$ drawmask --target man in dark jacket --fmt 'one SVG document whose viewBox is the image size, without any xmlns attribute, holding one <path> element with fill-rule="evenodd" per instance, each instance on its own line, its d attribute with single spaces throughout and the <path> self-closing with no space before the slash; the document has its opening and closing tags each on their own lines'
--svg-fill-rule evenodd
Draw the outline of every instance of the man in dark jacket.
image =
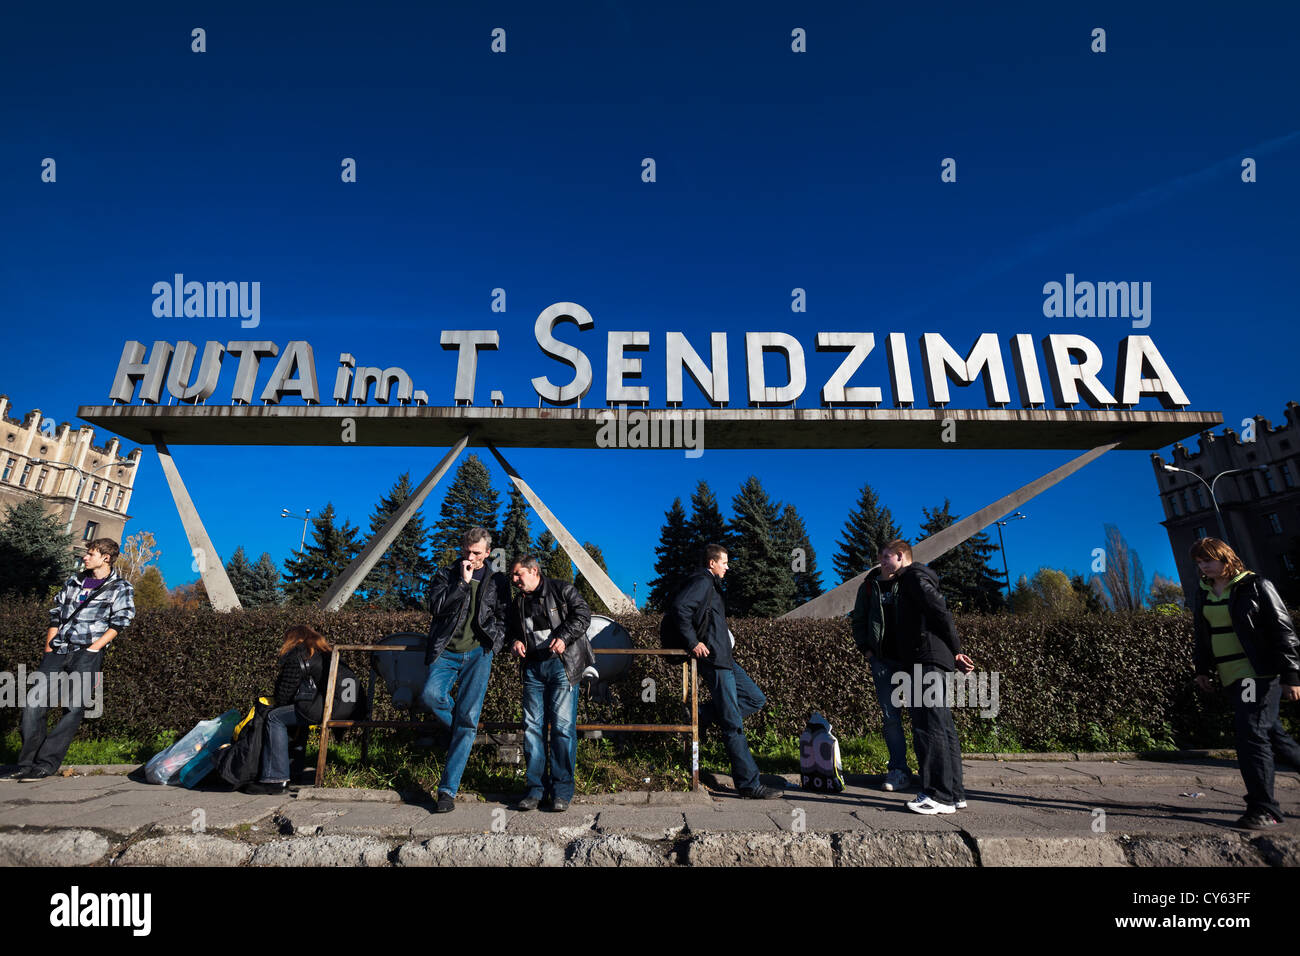
<svg viewBox="0 0 1300 956">
<path fill-rule="evenodd" d="M 507 635 L 513 653 L 521 660 L 527 792 L 516 808 L 526 811 L 542 806 L 555 812 L 564 812 L 573 798 L 576 745 L 576 706 L 582 673 L 596 658 L 586 635 L 592 612 L 573 584 L 542 576 L 538 557 L 531 555 L 516 558 L 510 575 L 519 592 L 508 608 Z M 546 726 L 550 727 L 548 770 Z"/>
<path fill-rule="evenodd" d="M 938 575 L 926 565 L 913 563 L 910 545 L 900 538 L 888 543 L 880 552 L 880 581 L 883 615 L 883 638 L 881 646 L 885 656 L 912 671 L 893 678 L 895 703 L 909 706 L 922 791 L 906 806 L 921 814 L 951 813 L 967 805 L 963 786 L 960 744 L 947 700 L 948 674 L 957 668 L 964 673 L 974 669 L 973 661 L 961 652 L 960 638 L 938 587 Z M 934 680 L 942 689 L 937 705 L 912 678 L 919 672 L 923 685 Z"/>
<path fill-rule="evenodd" d="M 726 623 L 722 581 L 728 569 L 729 558 L 725 549 L 715 544 L 708 544 L 703 555 L 707 565 L 687 578 L 671 601 L 661 626 L 661 637 L 665 646 L 681 647 L 696 657 L 699 675 L 709 687 L 711 696 L 710 716 L 720 729 L 731 763 L 734 782 L 741 796 L 750 799 L 769 799 L 782 796 L 783 791 L 763 785 L 743 731 L 743 718 L 759 710 L 765 703 L 765 696 L 733 659 L 730 632 Z M 706 720 L 701 707 L 701 725 Z"/>
<path fill-rule="evenodd" d="M 889 634 L 891 648 L 887 651 L 884 645 L 886 633 L 886 601 L 893 605 L 896 595 L 897 581 L 881 581 L 881 570 L 878 566 L 870 571 L 859 589 L 851 618 L 852 633 L 856 646 L 867 658 L 883 719 L 882 729 L 888 753 L 887 773 L 882 785 L 884 790 L 893 792 L 910 787 L 912 776 L 908 766 L 906 739 L 902 719 L 902 709 L 893 702 L 891 675 L 902 670 L 901 664 L 888 655 L 897 653 L 897 627 Z"/>
<path fill-rule="evenodd" d="M 425 662 L 431 666 L 421 697 L 436 718 L 450 733 L 444 773 L 437 787 L 436 810 L 440 813 L 455 810 L 455 796 L 477 733 L 478 721 L 490 674 L 492 658 L 504 645 L 506 611 L 509 598 L 509 583 L 505 575 L 485 564 L 491 548 L 491 533 L 480 527 L 471 528 L 462 537 L 463 559 L 437 572 L 430 587 L 431 625 Z"/>
</svg>

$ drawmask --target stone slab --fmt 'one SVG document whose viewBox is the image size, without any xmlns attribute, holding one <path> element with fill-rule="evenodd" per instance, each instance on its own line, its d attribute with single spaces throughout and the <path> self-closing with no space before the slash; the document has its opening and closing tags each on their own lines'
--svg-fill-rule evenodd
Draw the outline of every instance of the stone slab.
<svg viewBox="0 0 1300 956">
<path fill-rule="evenodd" d="M 254 848 L 238 841 L 206 834 L 170 835 L 143 840 L 130 846 L 112 862 L 116 866 L 162 866 L 167 867 L 204 866 L 234 867 L 244 865 L 252 857 Z"/>
<path fill-rule="evenodd" d="M 88 866 L 103 859 L 111 848 L 108 838 L 89 830 L 69 829 L 51 833 L 0 833 L 0 866 L 28 867 L 33 866 Z"/>
<path fill-rule="evenodd" d="M 684 811 L 678 809 L 649 807 L 632 809 L 614 807 L 601 809 L 596 818 L 595 827 L 602 834 L 617 834 L 649 840 L 675 839 L 685 827 Z"/>
</svg>

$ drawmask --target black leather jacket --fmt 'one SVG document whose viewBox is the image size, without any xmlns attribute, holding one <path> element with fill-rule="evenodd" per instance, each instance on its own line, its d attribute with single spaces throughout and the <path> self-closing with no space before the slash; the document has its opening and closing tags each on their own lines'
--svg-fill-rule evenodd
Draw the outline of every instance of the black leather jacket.
<svg viewBox="0 0 1300 956">
<path fill-rule="evenodd" d="M 1258 675 L 1278 674 L 1282 685 L 1300 686 L 1300 648 L 1290 615 L 1272 583 L 1258 574 L 1252 573 L 1232 587 L 1228 606 L 1233 628 L 1252 667 Z M 1207 620 L 1203 613 L 1205 589 L 1197 586 L 1193 603 L 1194 657 L 1197 674 L 1215 677 L 1217 673 Z"/>
<path fill-rule="evenodd" d="M 949 671 L 956 669 L 955 655 L 961 653 L 961 642 L 951 615 L 940 592 L 938 574 L 926 565 L 913 562 L 902 569 L 898 576 L 897 633 L 891 634 L 884 629 L 884 612 L 880 605 L 879 583 L 881 568 L 874 568 L 860 586 L 852 617 L 853 637 L 860 650 L 880 655 L 883 659 L 900 664 L 931 663 Z M 883 630 L 883 646 L 876 646 Z"/>
<path fill-rule="evenodd" d="M 529 605 L 544 600 L 551 627 L 551 637 L 564 640 L 566 648 L 562 655 L 567 678 L 571 686 L 578 682 L 587 666 L 594 663 L 595 657 L 586 633 L 590 624 L 591 611 L 578 590 L 570 583 L 548 578 L 542 575 L 536 589 L 530 593 L 520 591 L 510 603 L 507 615 L 507 640 L 511 643 L 518 641 L 528 645 L 523 622 L 525 616 L 530 612 Z"/>
<path fill-rule="evenodd" d="M 463 629 L 469 606 L 470 587 L 463 579 L 459 561 L 446 568 L 441 569 L 435 574 L 429 590 L 430 609 L 432 617 L 425 661 L 427 665 L 439 657 L 451 639 Z M 504 573 L 492 571 L 490 565 L 485 565 L 486 572 L 480 586 L 477 618 L 472 629 L 484 648 L 495 654 L 502 649 L 505 639 L 505 622 L 510 593 L 509 581 Z"/>
</svg>

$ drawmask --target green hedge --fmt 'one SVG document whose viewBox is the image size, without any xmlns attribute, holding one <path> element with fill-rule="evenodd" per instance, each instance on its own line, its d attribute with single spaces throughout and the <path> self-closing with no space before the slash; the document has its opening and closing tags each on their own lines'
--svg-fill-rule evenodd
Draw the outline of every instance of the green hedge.
<svg viewBox="0 0 1300 956">
<path fill-rule="evenodd" d="M 973 707 L 954 711 L 966 751 L 1216 746 L 1232 739 L 1226 709 L 1199 697 L 1191 688 L 1190 615 L 1132 614 L 1065 617 L 957 615 L 957 627 L 978 670 L 999 672 L 999 713 L 995 720 L 983 719 Z M 103 717 L 83 723 L 83 736 L 147 738 L 162 730 L 182 731 L 233 706 L 243 707 L 271 689 L 280 637 L 292 623 L 310 623 L 336 643 L 366 643 L 398 630 L 426 630 L 429 616 L 415 612 L 325 612 L 301 608 L 274 608 L 220 614 L 210 611 L 166 609 L 140 612 L 131 628 L 113 644 L 105 663 L 105 705 Z M 766 694 L 770 705 L 746 723 L 755 735 L 797 735 L 811 710 L 823 711 L 840 735 L 878 734 L 882 723 L 867 664 L 852 643 L 847 621 L 783 621 L 756 619 L 731 622 L 739 640 L 736 658 Z M 637 657 L 606 705 L 584 700 L 579 715 L 583 722 L 669 723 L 679 721 L 680 665 L 658 657 Z M 36 667 L 47 620 L 43 605 L 11 602 L 0 607 L 0 670 Z M 520 719 L 520 675 L 512 660 L 501 659 L 494 668 L 483 712 L 484 721 Z M 657 647 L 658 614 L 619 618 L 638 646 Z M 401 718 L 381 692 L 374 711 L 378 718 Z M 17 726 L 18 711 L 0 708 L 0 732 Z M 344 658 L 360 675 L 368 672 L 364 654 L 352 652 Z M 656 680 L 657 701 L 643 701 L 643 678 Z"/>
</svg>

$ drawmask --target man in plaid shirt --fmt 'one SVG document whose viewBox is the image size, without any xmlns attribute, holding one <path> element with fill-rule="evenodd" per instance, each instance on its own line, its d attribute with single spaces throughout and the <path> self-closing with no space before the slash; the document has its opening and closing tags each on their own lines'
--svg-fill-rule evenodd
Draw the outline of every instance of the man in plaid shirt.
<svg viewBox="0 0 1300 956">
<path fill-rule="evenodd" d="M 82 559 L 84 570 L 72 576 L 65 584 L 52 610 L 37 682 L 29 694 L 21 720 L 22 746 L 17 769 L 6 776 L 16 777 L 21 782 L 41 780 L 57 772 L 81 722 L 93 688 L 100 689 L 103 650 L 134 618 L 133 586 L 112 569 L 120 550 L 114 539 L 102 538 L 92 541 Z M 51 706 L 65 706 L 66 712 L 53 731 L 47 733 L 46 715 Z M 54 700 L 53 687 L 69 688 L 73 681 L 79 682 L 68 700 Z M 72 678 L 54 678 L 65 673 Z"/>
</svg>

